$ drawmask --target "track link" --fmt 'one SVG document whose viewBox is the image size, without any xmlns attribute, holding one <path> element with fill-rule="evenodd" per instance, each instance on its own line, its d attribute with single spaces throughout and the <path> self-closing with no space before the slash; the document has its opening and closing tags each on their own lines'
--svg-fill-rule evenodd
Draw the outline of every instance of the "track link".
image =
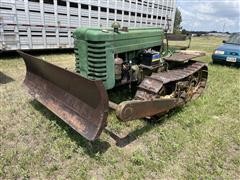
<svg viewBox="0 0 240 180">
<path fill-rule="evenodd" d="M 176 98 L 181 97 L 179 90 L 185 94 L 184 100 L 188 101 L 194 98 L 194 99 L 201 95 L 203 91 L 206 86 L 206 83 L 208 75 L 208 69 L 206 64 L 201 62 L 197 61 L 190 60 L 189 62 L 184 64 L 176 69 L 169 70 L 165 72 L 153 73 L 150 77 L 145 77 L 139 86 L 134 99 L 141 100 L 152 100 L 160 98 L 167 97 L 165 96 Z M 180 85 L 184 86 L 185 88 L 179 88 Z"/>
</svg>

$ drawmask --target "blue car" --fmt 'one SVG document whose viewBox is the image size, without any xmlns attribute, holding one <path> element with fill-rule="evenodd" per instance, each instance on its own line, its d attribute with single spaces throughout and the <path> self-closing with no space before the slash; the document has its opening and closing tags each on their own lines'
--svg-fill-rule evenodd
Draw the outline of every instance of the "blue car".
<svg viewBox="0 0 240 180">
<path fill-rule="evenodd" d="M 222 42 L 225 44 L 220 45 L 214 52 L 212 56 L 213 63 L 217 63 L 232 64 L 239 66 L 240 64 L 240 33 L 233 33 L 229 38 L 229 40 L 225 41 Z"/>
</svg>

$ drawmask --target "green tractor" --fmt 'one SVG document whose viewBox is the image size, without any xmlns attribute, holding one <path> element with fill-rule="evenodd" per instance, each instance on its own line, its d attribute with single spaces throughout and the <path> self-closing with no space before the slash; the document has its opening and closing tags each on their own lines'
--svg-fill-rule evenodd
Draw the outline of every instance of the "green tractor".
<svg viewBox="0 0 240 180">
<path fill-rule="evenodd" d="M 207 66 L 203 63 L 192 59 L 203 55 L 201 52 L 179 51 L 173 54 L 166 53 L 167 49 L 164 41 L 166 38 L 166 33 L 161 28 L 146 28 L 136 29 L 120 28 L 116 26 L 112 29 L 78 28 L 74 33 L 74 51 L 76 59 L 76 72 L 74 73 L 27 54 L 19 51 L 25 62 L 27 71 L 24 83 L 32 96 L 63 120 L 84 137 L 91 141 L 96 140 L 107 125 L 107 119 L 109 108 L 116 110 L 116 116 L 121 121 L 128 121 L 143 118 L 150 118 L 160 116 L 175 108 L 183 105 L 187 102 L 201 95 L 206 84 L 208 73 Z M 132 99 L 128 99 L 118 103 L 109 98 L 108 93 L 113 89 L 121 92 L 124 88 L 132 94 Z"/>
</svg>

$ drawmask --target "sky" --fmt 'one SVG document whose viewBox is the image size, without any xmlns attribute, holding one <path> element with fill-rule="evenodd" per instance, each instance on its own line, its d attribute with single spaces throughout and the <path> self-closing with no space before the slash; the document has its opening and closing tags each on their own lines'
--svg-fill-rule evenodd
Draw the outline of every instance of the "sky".
<svg viewBox="0 0 240 180">
<path fill-rule="evenodd" d="M 199 30 L 208 31 L 214 31 L 212 30 L 223 32 L 221 31 L 236 32 L 240 32 L 240 0 L 177 0 L 177 6 L 181 12 L 183 21 L 181 25 L 182 25 L 184 29 L 196 31 L 201 31 Z"/>
</svg>

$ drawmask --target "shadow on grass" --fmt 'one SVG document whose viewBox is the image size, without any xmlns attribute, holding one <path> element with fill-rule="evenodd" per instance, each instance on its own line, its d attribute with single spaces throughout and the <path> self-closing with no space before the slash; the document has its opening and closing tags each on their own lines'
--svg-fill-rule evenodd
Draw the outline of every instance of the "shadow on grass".
<svg viewBox="0 0 240 180">
<path fill-rule="evenodd" d="M 65 131 L 66 131 L 68 135 L 72 140 L 76 142 L 78 146 L 81 146 L 90 157 L 95 157 L 95 155 L 100 153 L 101 154 L 106 152 L 111 145 L 107 142 L 100 139 L 98 139 L 92 142 L 87 140 L 78 133 L 63 121 L 50 111 L 44 106 L 42 104 L 35 100 L 34 100 L 29 103 L 38 111 L 42 113 L 41 114 L 51 121 L 54 121 L 58 125 Z M 117 146 L 122 148 L 128 145 L 134 141 L 140 136 L 151 131 L 154 127 L 159 126 L 166 122 L 169 118 L 182 111 L 182 110 L 181 106 L 160 117 L 155 119 L 147 120 L 145 119 L 148 123 L 144 126 L 131 132 L 126 136 L 125 137 L 121 137 L 116 134 L 107 128 L 106 127 L 105 131 L 109 136 L 115 140 Z"/>
<path fill-rule="evenodd" d="M 0 71 L 0 84 L 6 84 L 11 82 L 15 80 L 14 79 Z"/>
<path fill-rule="evenodd" d="M 34 100 L 30 102 L 31 105 L 44 116 L 51 121 L 53 121 L 64 130 L 71 139 L 71 140 L 75 141 L 77 145 L 82 147 L 83 148 L 85 153 L 94 158 L 96 154 L 101 154 L 106 152 L 110 146 L 110 145 L 108 142 L 98 139 L 93 142 L 89 141 L 84 138 L 78 133 L 68 125 L 62 120 L 54 114 L 44 106 L 36 100 Z"/>
<path fill-rule="evenodd" d="M 140 136 L 146 133 L 147 133 L 153 129 L 157 124 L 157 126 L 161 126 L 163 124 L 171 117 L 182 111 L 182 109 L 183 108 L 179 107 L 175 109 L 164 115 L 163 115 L 160 117 L 152 119 L 145 119 L 148 123 L 144 126 L 141 128 L 135 130 L 131 132 L 126 136 L 124 137 L 120 137 L 116 134 L 110 130 L 106 128 L 105 131 L 105 132 L 112 137 L 115 141 L 117 146 L 122 148 L 128 145 L 134 141 Z"/>
</svg>

